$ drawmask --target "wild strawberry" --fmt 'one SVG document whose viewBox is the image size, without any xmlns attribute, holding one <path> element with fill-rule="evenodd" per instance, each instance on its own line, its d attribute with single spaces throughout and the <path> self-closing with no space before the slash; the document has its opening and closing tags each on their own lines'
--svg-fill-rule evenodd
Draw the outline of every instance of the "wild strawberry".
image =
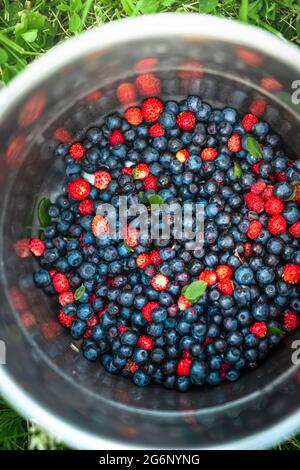
<svg viewBox="0 0 300 470">
<path fill-rule="evenodd" d="M 286 231 L 287 225 L 285 218 L 282 215 L 278 214 L 274 215 L 269 218 L 267 227 L 271 234 L 276 236 L 282 234 Z"/>
<path fill-rule="evenodd" d="M 152 96 L 159 95 L 161 90 L 161 86 L 160 79 L 157 77 L 152 73 L 146 73 L 138 76 L 135 81 L 137 89 L 141 96 Z"/>
<path fill-rule="evenodd" d="M 264 208 L 264 203 L 262 199 L 259 195 L 251 194 L 253 193 L 249 193 L 244 196 L 245 203 L 249 210 L 255 212 L 259 213 L 263 212 Z"/>
<path fill-rule="evenodd" d="M 121 337 L 124 332 L 129 330 L 129 327 L 126 326 L 122 324 L 121 323 L 118 327 L 118 330 Z"/>
<path fill-rule="evenodd" d="M 250 328 L 250 332 L 258 338 L 262 338 L 266 336 L 267 332 L 267 327 L 265 322 L 263 321 L 259 322 L 256 322 L 252 324 Z"/>
<path fill-rule="evenodd" d="M 138 107 L 131 107 L 127 109 L 125 113 L 125 117 L 128 123 L 134 126 L 137 126 L 142 123 L 143 119 L 143 117 L 141 109 Z"/>
<path fill-rule="evenodd" d="M 151 260 L 149 254 L 145 253 L 141 253 L 137 256 L 136 261 L 136 265 L 137 263 L 138 268 L 143 269 L 150 264 Z"/>
<path fill-rule="evenodd" d="M 66 276 L 67 275 L 65 275 L 61 273 L 57 273 L 53 276 L 52 283 L 53 281 L 53 286 L 56 291 L 57 292 L 62 293 L 68 291 L 70 287 L 69 282 Z"/>
<path fill-rule="evenodd" d="M 53 269 L 51 269 L 48 271 L 51 278 L 53 278 L 57 271 Z"/>
<path fill-rule="evenodd" d="M 65 314 L 64 313 L 62 310 L 59 310 L 58 316 L 58 320 L 60 324 L 64 327 L 70 327 L 72 323 L 76 318 L 76 314 L 70 316 Z"/>
<path fill-rule="evenodd" d="M 178 362 L 177 369 L 177 375 L 179 376 L 183 376 L 187 377 L 189 374 L 190 369 L 192 361 L 192 360 L 187 358 L 183 358 Z"/>
<path fill-rule="evenodd" d="M 292 225 L 289 229 L 289 232 L 293 237 L 298 238 L 300 237 L 300 221 L 298 221 Z"/>
<path fill-rule="evenodd" d="M 152 278 L 151 282 L 152 288 L 158 291 L 162 291 L 166 289 L 168 285 L 169 281 L 167 277 L 163 274 L 159 273 Z"/>
<path fill-rule="evenodd" d="M 193 113 L 190 111 L 183 111 L 177 115 L 176 121 L 179 128 L 185 131 L 188 131 L 194 128 L 196 120 L 195 117 L 194 113 Z"/>
<path fill-rule="evenodd" d="M 81 160 L 79 159 L 83 158 L 86 153 L 86 151 L 84 147 L 81 143 L 76 143 L 72 144 L 69 150 L 69 154 L 72 155 L 70 156 L 76 160 Z"/>
<path fill-rule="evenodd" d="M 159 123 L 155 123 L 157 124 L 154 124 L 150 127 L 149 132 L 150 136 L 154 138 L 156 137 L 160 137 L 164 135 L 165 134 L 165 130 Z"/>
<path fill-rule="evenodd" d="M 151 314 L 154 309 L 160 306 L 161 305 L 157 302 L 154 301 L 150 302 L 149 302 L 143 306 L 142 311 L 142 315 L 144 319 L 148 321 L 152 321 L 152 319 Z"/>
<path fill-rule="evenodd" d="M 245 242 L 244 245 L 244 254 L 245 258 L 247 258 L 251 257 L 253 253 L 252 246 L 250 242 Z"/>
<path fill-rule="evenodd" d="M 284 208 L 284 204 L 282 200 L 273 196 L 271 196 L 265 203 L 265 210 L 268 214 L 273 215 L 274 215 L 278 214 L 282 212 Z"/>
<path fill-rule="evenodd" d="M 88 320 L 86 320 L 86 325 L 91 328 L 97 325 L 98 323 L 99 325 L 99 317 L 95 314 L 93 314 L 91 318 Z"/>
<path fill-rule="evenodd" d="M 85 180 L 81 178 L 77 178 L 69 183 L 68 188 L 68 192 L 70 196 L 74 199 L 79 200 L 83 200 L 87 198 L 90 192 L 90 184 Z"/>
<path fill-rule="evenodd" d="M 109 138 L 109 142 L 111 146 L 119 145 L 124 143 L 125 142 L 124 137 L 122 132 L 118 130 L 114 130 L 110 136 Z"/>
<path fill-rule="evenodd" d="M 228 149 L 232 152 L 238 152 L 242 149 L 241 142 L 241 136 L 237 133 L 235 133 L 228 139 L 227 144 Z"/>
<path fill-rule="evenodd" d="M 224 381 L 226 377 L 226 373 L 229 368 L 230 368 L 230 364 L 229 363 L 226 363 L 222 364 L 219 371 L 220 373 L 221 380 Z"/>
<path fill-rule="evenodd" d="M 208 270 L 204 270 L 206 271 L 202 271 L 199 277 L 199 280 L 202 280 L 207 283 L 208 286 L 210 286 L 216 283 L 217 281 L 217 276 L 215 272 L 216 271 Z"/>
<path fill-rule="evenodd" d="M 280 182 L 287 181 L 287 177 L 284 171 L 279 171 L 281 172 L 276 172 L 272 174 L 273 177 L 276 182 Z"/>
<path fill-rule="evenodd" d="M 225 279 L 218 282 L 217 287 L 218 290 L 222 293 L 226 295 L 232 295 L 234 291 L 234 285 L 233 281 L 229 279 Z"/>
<path fill-rule="evenodd" d="M 46 247 L 44 242 L 38 238 L 33 238 L 35 239 L 31 239 L 29 243 L 29 248 L 32 253 L 36 256 L 42 256 L 44 252 Z"/>
<path fill-rule="evenodd" d="M 246 132 L 250 132 L 255 124 L 260 120 L 254 115 L 252 114 L 247 114 L 243 117 L 242 122 L 242 124 Z"/>
<path fill-rule="evenodd" d="M 218 154 L 217 150 L 211 147 L 206 147 L 208 148 L 203 149 L 201 153 L 201 156 L 202 160 L 207 161 L 211 161 L 215 160 Z"/>
<path fill-rule="evenodd" d="M 262 223 L 258 220 L 252 220 L 250 223 L 247 233 L 248 238 L 253 239 L 257 238 L 259 235 L 261 231 L 262 227 Z"/>
<path fill-rule="evenodd" d="M 153 97 L 152 98 L 148 98 L 143 102 L 142 107 L 142 114 L 144 119 L 149 122 L 153 122 L 158 120 L 160 116 L 163 111 L 163 105 L 162 101 L 157 98 Z"/>
<path fill-rule="evenodd" d="M 300 282 L 300 264 L 288 263 L 283 267 L 282 276 L 282 277 L 286 283 L 295 284 L 299 282 Z"/>
<path fill-rule="evenodd" d="M 157 180 L 156 176 L 152 175 L 150 175 L 146 177 L 144 181 L 144 188 L 147 190 L 154 190 L 158 187 L 157 186 L 156 180 Z"/>
<path fill-rule="evenodd" d="M 152 349 L 154 345 L 154 341 L 151 337 L 144 335 L 143 335 L 139 337 L 137 343 L 137 347 L 147 350 L 151 350 Z"/>
<path fill-rule="evenodd" d="M 157 250 L 152 250 L 152 252 L 151 250 L 149 254 L 150 256 L 151 264 L 156 265 L 160 263 L 162 261 L 159 253 Z"/>
<path fill-rule="evenodd" d="M 300 324 L 300 319 L 296 313 L 291 311 L 289 311 L 285 313 L 283 317 L 284 321 L 284 324 L 285 328 L 291 331 L 296 329 Z"/>
<path fill-rule="evenodd" d="M 216 269 L 216 275 L 218 280 L 223 280 L 228 279 L 231 277 L 232 273 L 232 269 L 227 265 L 219 265 Z"/>
<path fill-rule="evenodd" d="M 269 199 L 273 194 L 273 186 L 271 185 L 267 185 L 263 192 L 262 191 L 261 198 L 262 196 L 263 200 L 265 200 Z"/>
<path fill-rule="evenodd" d="M 256 164 L 251 165 L 251 170 L 255 173 L 259 175 L 260 173 L 259 169 L 261 164 L 263 163 L 263 160 L 261 160 L 255 163 Z"/>
<path fill-rule="evenodd" d="M 124 371 L 129 372 L 133 374 L 139 369 L 139 365 L 134 362 L 131 358 L 129 358 L 124 368 Z"/>
<path fill-rule="evenodd" d="M 250 189 L 250 192 L 257 195 L 261 194 L 265 189 L 266 187 L 266 183 L 262 181 L 258 181 L 254 183 L 253 183 Z"/>
<path fill-rule="evenodd" d="M 66 305 L 74 302 L 74 296 L 73 292 L 66 291 L 68 292 L 63 292 L 60 294 L 58 299 L 61 306 L 65 306 Z"/>
<path fill-rule="evenodd" d="M 123 230 L 123 234 L 124 240 L 129 247 L 134 247 L 138 246 L 138 240 L 139 230 L 135 227 L 130 227 L 130 225 L 127 225 Z"/>
<path fill-rule="evenodd" d="M 189 152 L 187 150 L 183 149 L 177 152 L 175 156 L 177 160 L 178 160 L 182 163 L 184 163 L 188 160 L 189 156 Z"/>
<path fill-rule="evenodd" d="M 184 295 L 182 295 L 178 298 L 177 303 L 178 307 L 180 311 L 182 311 L 192 306 L 192 303 L 187 300 Z"/>
<path fill-rule="evenodd" d="M 118 86 L 116 91 L 118 99 L 123 105 L 127 105 L 133 103 L 136 99 L 135 86 L 131 83 L 127 82 L 123 82 Z"/>
<path fill-rule="evenodd" d="M 98 189 L 102 190 L 106 189 L 112 179 L 111 175 L 106 171 L 101 170 L 94 172 L 94 186 Z"/>
<path fill-rule="evenodd" d="M 123 169 L 122 167 L 121 173 L 123 174 L 127 174 L 131 176 L 132 176 L 133 170 L 133 168 L 131 167 L 124 167 Z"/>
<path fill-rule="evenodd" d="M 133 170 L 133 177 L 134 179 L 143 180 L 148 176 L 150 172 L 149 167 L 146 163 L 138 163 Z"/>
<path fill-rule="evenodd" d="M 109 232 L 109 224 L 106 218 L 103 216 L 99 214 L 95 216 L 92 221 L 91 228 L 92 232 L 95 237 L 98 237 L 103 234 Z"/>
<path fill-rule="evenodd" d="M 91 199 L 87 199 L 82 201 L 81 201 L 79 205 L 79 211 L 81 215 L 91 215 L 93 212 L 93 202 Z"/>
</svg>

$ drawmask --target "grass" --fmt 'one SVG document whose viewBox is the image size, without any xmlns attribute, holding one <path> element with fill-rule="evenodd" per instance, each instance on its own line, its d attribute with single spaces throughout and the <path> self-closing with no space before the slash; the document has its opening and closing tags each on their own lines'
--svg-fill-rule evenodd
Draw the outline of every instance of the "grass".
<svg viewBox="0 0 300 470">
<path fill-rule="evenodd" d="M 95 0 L 40 0 L 34 1 L 0 0 L 0 78 L 5 84 L 24 69 L 30 61 L 44 53 L 59 42 L 84 30 L 107 22 L 125 17 L 160 12 L 193 12 L 208 13 L 235 19 L 261 27 L 284 39 L 300 45 L 300 5 L 298 0 L 198 0 Z M 65 447 L 35 425 L 24 420 L 0 399 L 0 450 L 33 449 L 61 449 Z M 283 444 L 279 445 L 277 449 L 293 450 L 300 449 L 300 435 Z"/>
</svg>

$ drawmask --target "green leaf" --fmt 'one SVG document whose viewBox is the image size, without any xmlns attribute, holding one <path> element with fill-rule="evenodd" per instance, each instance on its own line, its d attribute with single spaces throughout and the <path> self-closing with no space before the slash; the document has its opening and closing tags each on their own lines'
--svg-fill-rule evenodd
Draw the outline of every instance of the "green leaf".
<svg viewBox="0 0 300 470">
<path fill-rule="evenodd" d="M 83 284 L 78 288 L 77 288 L 74 294 L 74 300 L 76 301 L 80 300 L 80 299 L 84 294 L 86 289 L 84 285 Z"/>
<path fill-rule="evenodd" d="M 81 24 L 81 20 L 80 16 L 76 13 L 75 12 L 70 16 L 69 25 L 69 31 L 72 33 L 77 33 L 79 30 L 80 32 Z"/>
<path fill-rule="evenodd" d="M 37 29 L 33 29 L 25 32 L 21 35 L 24 40 L 29 43 L 33 43 L 36 39 L 38 34 L 38 30 Z"/>
<path fill-rule="evenodd" d="M 141 190 L 138 194 L 139 199 L 141 203 L 146 203 L 147 201 L 147 200 L 144 195 L 144 192 L 142 191 Z"/>
<path fill-rule="evenodd" d="M 57 9 L 57 10 L 65 12 L 71 11 L 72 10 L 71 6 L 64 4 L 60 4 L 56 7 Z"/>
<path fill-rule="evenodd" d="M 38 203 L 37 210 L 37 216 L 41 227 L 45 227 L 49 225 L 51 223 L 51 219 L 48 213 L 48 209 L 51 204 L 52 204 L 48 197 L 42 197 Z"/>
<path fill-rule="evenodd" d="M 135 5 L 133 4 L 132 0 L 121 0 L 121 2 L 123 9 L 128 16 L 132 16 L 133 13 L 135 9 Z"/>
<path fill-rule="evenodd" d="M 134 251 L 133 247 L 131 247 L 127 244 L 125 240 L 124 239 L 123 243 L 125 247 L 128 252 L 132 252 Z"/>
<path fill-rule="evenodd" d="M 296 29 L 299 40 L 300 38 L 300 16 L 299 16 L 296 23 Z"/>
<path fill-rule="evenodd" d="M 293 191 L 291 195 L 291 196 L 286 199 L 285 200 L 285 201 L 289 201 L 294 200 L 295 196 L 296 198 L 297 192 L 297 185 L 300 184 L 300 181 L 293 181 L 292 180 L 291 185 L 293 185 Z"/>
<path fill-rule="evenodd" d="M 238 178 L 240 178 L 241 177 L 243 173 L 241 167 L 238 162 L 235 161 L 234 164 L 234 176 Z"/>
<path fill-rule="evenodd" d="M 159 205 L 163 203 L 164 201 L 162 197 L 160 195 L 156 194 L 153 194 L 148 197 L 148 201 L 150 204 L 151 205 Z"/>
<path fill-rule="evenodd" d="M 285 336 L 286 333 L 284 331 L 277 327 L 273 326 L 268 326 L 268 333 L 277 335 L 283 337 L 281 336 Z"/>
<path fill-rule="evenodd" d="M 249 0 L 242 0 L 239 12 L 239 17 L 240 21 L 247 22 L 248 20 Z"/>
<path fill-rule="evenodd" d="M 6 51 L 4 50 L 6 49 L 0 48 L 0 65 L 6 63 L 8 59 L 8 55 Z"/>
<path fill-rule="evenodd" d="M 196 303 L 205 292 L 207 287 L 207 283 L 206 282 L 202 280 L 198 280 L 193 282 L 187 286 L 186 286 L 182 289 L 182 293 L 188 301 L 192 303 L 192 304 Z"/>
<path fill-rule="evenodd" d="M 151 0 L 153 1 L 145 0 L 139 0 L 136 5 L 135 10 L 134 8 L 133 14 L 135 15 L 139 12 L 140 12 L 144 14 L 150 14 L 158 12 L 160 7 L 159 2 L 158 0 Z"/>
<path fill-rule="evenodd" d="M 253 137 L 252 136 L 248 136 L 246 139 L 246 149 L 250 154 L 252 156 L 258 161 L 263 158 L 261 157 L 263 156 L 262 149 L 258 141 Z"/>
<path fill-rule="evenodd" d="M 218 0 L 199 0 L 199 12 L 202 13 L 209 13 L 213 11 L 216 7 L 218 3 Z"/>
</svg>

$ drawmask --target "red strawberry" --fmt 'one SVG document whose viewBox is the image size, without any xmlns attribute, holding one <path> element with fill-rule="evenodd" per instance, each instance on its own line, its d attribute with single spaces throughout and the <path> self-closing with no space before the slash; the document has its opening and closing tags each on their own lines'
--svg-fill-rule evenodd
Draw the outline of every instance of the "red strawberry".
<svg viewBox="0 0 300 470">
<path fill-rule="evenodd" d="M 129 358 L 124 368 L 124 370 L 133 374 L 139 369 L 138 363 L 137 365 L 131 358 Z"/>
<path fill-rule="evenodd" d="M 265 322 L 263 321 L 259 322 L 256 322 L 252 324 L 250 328 L 250 332 L 256 336 L 258 338 L 262 338 L 266 336 L 267 332 L 267 327 Z"/>
<path fill-rule="evenodd" d="M 161 90 L 160 78 L 156 77 L 153 73 L 146 73 L 138 76 L 135 81 L 138 90 L 141 96 L 152 96 L 159 95 Z"/>
<path fill-rule="evenodd" d="M 122 167 L 122 171 L 121 169 L 122 174 L 127 174 L 131 176 L 132 176 L 133 170 L 131 167 L 124 167 L 123 169 Z"/>
<path fill-rule="evenodd" d="M 266 187 L 266 183 L 261 181 L 256 181 L 258 182 L 253 183 L 250 189 L 251 193 L 256 194 L 256 195 L 260 194 L 264 191 Z"/>
<path fill-rule="evenodd" d="M 157 179 L 156 176 L 152 175 L 150 175 L 146 177 L 144 181 L 144 188 L 147 190 L 155 190 L 157 188 L 156 179 Z"/>
<path fill-rule="evenodd" d="M 300 324 L 300 319 L 296 313 L 291 311 L 289 311 L 284 314 L 284 324 L 285 328 L 291 331 L 296 329 Z"/>
<path fill-rule="evenodd" d="M 260 173 L 259 169 L 261 164 L 263 163 L 263 160 L 261 160 L 256 163 L 252 165 L 251 166 L 252 171 L 257 174 L 259 175 Z"/>
<path fill-rule="evenodd" d="M 125 142 L 124 137 L 122 132 L 118 130 L 114 130 L 110 136 L 109 138 L 109 142 L 111 146 L 119 145 L 124 143 Z"/>
<path fill-rule="evenodd" d="M 152 288 L 158 291 L 162 291 L 166 289 L 168 285 L 169 281 L 167 277 L 163 274 L 159 273 L 152 278 L 151 282 Z"/>
<path fill-rule="evenodd" d="M 250 223 L 247 233 L 247 235 L 250 239 L 254 239 L 258 237 L 260 233 L 262 228 L 262 224 L 260 221 L 256 220 L 252 220 Z"/>
<path fill-rule="evenodd" d="M 80 202 L 79 207 L 79 211 L 81 215 L 91 215 L 93 212 L 93 201 L 89 199 L 87 199 Z"/>
<path fill-rule="evenodd" d="M 194 128 L 195 124 L 196 121 L 195 116 L 191 111 L 184 111 L 180 113 L 179 113 L 176 119 L 177 124 L 179 128 L 185 131 L 188 131 Z"/>
<path fill-rule="evenodd" d="M 267 185 L 265 189 L 264 190 L 261 195 L 263 199 L 263 200 L 267 200 L 268 199 L 272 196 L 273 192 L 273 186 L 271 185 Z"/>
<path fill-rule="evenodd" d="M 136 259 L 136 263 L 138 267 L 138 268 L 143 269 L 149 265 L 151 261 L 149 254 L 145 253 L 142 253 L 138 255 Z"/>
<path fill-rule="evenodd" d="M 160 263 L 161 262 L 161 258 L 159 252 L 156 250 L 152 250 L 151 252 L 150 250 L 149 256 L 150 254 L 151 264 L 156 265 Z"/>
<path fill-rule="evenodd" d="M 177 368 L 177 375 L 180 376 L 185 376 L 185 377 L 189 375 L 190 368 L 192 363 L 191 359 L 186 358 L 182 358 L 178 363 Z"/>
<path fill-rule="evenodd" d="M 31 239 L 29 243 L 29 248 L 32 253 L 36 256 L 42 256 L 44 252 L 46 247 L 44 242 L 38 238 L 33 238 L 35 239 Z"/>
<path fill-rule="evenodd" d="M 204 270 L 206 271 L 202 271 L 199 277 L 199 280 L 202 280 L 207 283 L 208 286 L 210 286 L 216 283 L 217 281 L 217 276 L 215 272 L 211 270 Z"/>
<path fill-rule="evenodd" d="M 125 113 L 125 117 L 128 123 L 132 125 L 137 126 L 142 123 L 143 119 L 143 116 L 140 108 L 138 107 L 131 107 L 127 109 Z"/>
<path fill-rule="evenodd" d="M 133 170 L 133 177 L 134 179 L 143 180 L 148 176 L 150 172 L 149 167 L 146 163 L 138 163 Z"/>
<path fill-rule="evenodd" d="M 106 218 L 103 216 L 99 214 L 100 215 L 96 215 L 93 219 L 91 227 L 92 232 L 95 237 L 98 237 L 103 234 L 109 232 L 109 224 Z"/>
<path fill-rule="evenodd" d="M 268 102 L 264 99 L 255 99 L 257 100 L 253 100 L 249 108 L 252 114 L 259 116 L 262 116 L 265 110 L 267 103 Z"/>
<path fill-rule="evenodd" d="M 228 139 L 227 144 L 228 149 L 232 152 L 238 152 L 242 149 L 241 142 L 241 136 L 237 133 L 235 133 Z"/>
<path fill-rule="evenodd" d="M 84 147 L 81 143 L 76 143 L 72 144 L 69 150 L 69 154 L 76 160 L 79 160 L 85 156 L 86 151 Z"/>
<path fill-rule="evenodd" d="M 295 284 L 299 282 L 300 282 L 300 264 L 288 263 L 283 267 L 282 276 L 282 277 L 286 283 Z"/>
<path fill-rule="evenodd" d="M 226 295 L 232 295 L 234 291 L 234 285 L 233 281 L 229 279 L 225 279 L 218 282 L 217 287 L 218 290 L 222 293 Z"/>
<path fill-rule="evenodd" d="M 249 210 L 252 211 L 259 213 L 263 212 L 264 208 L 264 203 L 262 199 L 259 195 L 251 194 L 253 193 L 249 193 L 244 196 L 245 203 Z"/>
<path fill-rule="evenodd" d="M 153 302 L 149 302 L 143 306 L 142 311 L 142 315 L 144 319 L 148 321 L 152 321 L 152 319 L 151 314 L 154 309 L 160 306 L 161 305 L 157 302 L 151 301 Z"/>
<path fill-rule="evenodd" d="M 154 124 L 150 127 L 149 132 L 150 136 L 154 138 L 156 137 L 160 137 L 164 135 L 165 134 L 165 130 L 159 123 L 155 123 L 157 124 Z"/>
<path fill-rule="evenodd" d="M 138 240 L 137 240 L 139 233 L 138 229 L 137 228 L 133 228 L 128 225 L 124 228 L 123 232 L 124 240 L 129 247 L 136 247 L 138 244 Z"/>
<path fill-rule="evenodd" d="M 154 341 L 151 337 L 144 335 L 143 335 L 139 337 L 137 343 L 137 347 L 139 347 L 146 350 L 150 350 L 152 349 L 154 345 Z"/>
<path fill-rule="evenodd" d="M 94 173 L 94 186 L 98 189 L 102 190 L 106 189 L 110 182 L 112 178 L 111 176 L 107 171 L 99 170 Z"/>
<path fill-rule="evenodd" d="M 74 296 L 73 292 L 72 292 L 66 291 L 68 292 L 64 292 L 59 295 L 59 299 L 58 299 L 61 306 L 65 306 L 66 305 L 74 302 Z"/>
<path fill-rule="evenodd" d="M 215 160 L 218 154 L 218 153 L 215 148 L 210 147 L 206 147 L 208 148 L 203 149 L 201 153 L 201 156 L 202 160 L 206 161 L 210 161 Z"/>
<path fill-rule="evenodd" d="M 126 82 L 122 82 L 117 88 L 117 96 L 119 100 L 123 105 L 127 105 L 134 102 L 136 98 L 135 87 L 133 84 Z"/>
<path fill-rule="evenodd" d="M 87 198 L 90 192 L 90 184 L 85 180 L 81 178 L 77 178 L 69 183 L 68 188 L 68 192 L 70 196 L 74 199 L 79 200 L 83 200 Z"/>
<path fill-rule="evenodd" d="M 289 232 L 293 237 L 298 238 L 300 237 L 300 221 L 299 221 L 295 223 L 289 228 Z"/>
<path fill-rule="evenodd" d="M 282 200 L 273 196 L 271 196 L 265 203 L 265 210 L 268 214 L 273 215 L 274 215 L 278 214 L 282 212 L 284 208 L 284 204 Z"/>
<path fill-rule="evenodd" d="M 192 306 L 192 303 L 187 300 L 184 295 L 182 295 L 178 298 L 177 303 L 178 307 L 180 311 L 182 311 Z"/>
<path fill-rule="evenodd" d="M 189 152 L 187 150 L 183 149 L 177 152 L 175 156 L 177 160 L 178 160 L 182 163 L 184 163 L 188 160 L 189 156 Z"/>
<path fill-rule="evenodd" d="M 68 291 L 70 287 L 69 282 L 66 276 L 67 275 L 65 275 L 61 273 L 57 273 L 53 276 L 52 280 L 54 289 L 58 292 L 61 293 Z"/>
<path fill-rule="evenodd" d="M 250 132 L 255 124 L 260 120 L 254 115 L 252 114 L 247 114 L 243 117 L 242 122 L 242 124 L 244 128 L 247 132 Z"/>
<path fill-rule="evenodd" d="M 68 328 L 76 318 L 76 314 L 75 314 L 71 316 L 66 315 L 62 310 L 59 310 L 58 316 L 58 320 L 61 325 Z"/>
<path fill-rule="evenodd" d="M 218 280 L 223 280 L 228 279 L 231 277 L 232 273 L 232 269 L 227 265 L 219 265 L 216 269 L 216 275 Z"/>
<path fill-rule="evenodd" d="M 269 218 L 267 227 L 269 231 L 270 231 L 272 235 L 278 235 L 282 234 L 286 231 L 287 225 L 285 218 L 282 215 L 278 214 L 274 215 Z"/>
<path fill-rule="evenodd" d="M 142 105 L 142 113 L 143 117 L 146 121 L 151 122 L 157 121 L 163 111 L 163 105 L 162 101 L 157 98 L 152 97 L 145 100 Z"/>
</svg>

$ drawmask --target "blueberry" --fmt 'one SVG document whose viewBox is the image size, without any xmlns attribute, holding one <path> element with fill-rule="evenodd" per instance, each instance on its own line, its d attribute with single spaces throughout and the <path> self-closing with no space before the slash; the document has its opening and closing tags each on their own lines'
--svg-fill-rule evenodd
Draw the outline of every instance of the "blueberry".
<svg viewBox="0 0 300 470">
<path fill-rule="evenodd" d="M 72 323 L 70 327 L 70 331 L 71 335 L 74 339 L 79 339 L 84 333 L 86 329 L 86 325 L 85 322 L 79 319 L 75 319 Z"/>
<path fill-rule="evenodd" d="M 258 282 L 260 285 L 264 285 L 272 283 L 275 278 L 275 275 L 274 270 L 269 267 L 262 267 L 258 269 L 256 273 L 256 278 Z"/>
<path fill-rule="evenodd" d="M 235 272 L 234 276 L 237 283 L 239 284 L 250 285 L 254 280 L 254 274 L 251 268 L 246 266 L 240 266 Z"/>
<path fill-rule="evenodd" d="M 85 321 L 85 320 L 89 320 L 92 316 L 94 312 L 92 306 L 89 304 L 82 304 L 78 306 L 77 311 L 77 315 L 79 319 Z"/>
</svg>

